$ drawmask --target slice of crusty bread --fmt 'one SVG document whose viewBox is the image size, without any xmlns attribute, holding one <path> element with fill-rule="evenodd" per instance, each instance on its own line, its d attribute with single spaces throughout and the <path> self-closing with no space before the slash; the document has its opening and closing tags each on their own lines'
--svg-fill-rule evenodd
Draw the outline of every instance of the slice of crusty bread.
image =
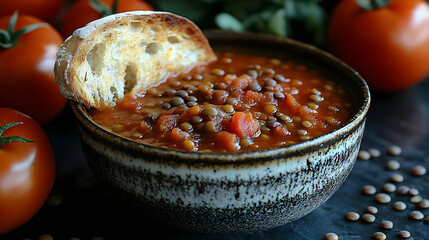
<svg viewBox="0 0 429 240">
<path fill-rule="evenodd" d="M 187 71 L 198 65 L 207 63 L 217 59 L 207 40 L 198 27 L 187 19 L 167 12 L 136 11 L 112 15 L 92 22 L 84 27 L 77 30 L 64 42 L 57 54 L 57 59 L 55 65 L 55 74 L 57 82 L 63 95 L 68 98 L 84 104 L 88 107 L 102 108 L 108 106 L 114 106 L 117 100 L 122 98 L 127 93 L 136 94 L 150 86 L 161 82 L 170 76 Z"/>
</svg>

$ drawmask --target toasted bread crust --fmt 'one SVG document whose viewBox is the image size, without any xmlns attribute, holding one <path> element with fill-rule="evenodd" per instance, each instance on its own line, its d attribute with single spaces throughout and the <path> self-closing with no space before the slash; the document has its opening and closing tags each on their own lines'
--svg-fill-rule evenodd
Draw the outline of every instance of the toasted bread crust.
<svg viewBox="0 0 429 240">
<path fill-rule="evenodd" d="M 163 81 L 170 76 L 187 71 L 198 65 L 204 64 L 217 59 L 207 40 L 198 27 L 187 19 L 170 13 L 146 11 L 136 11 L 112 15 L 92 22 L 82 28 L 77 30 L 64 42 L 57 54 L 57 60 L 55 66 L 55 74 L 57 82 L 63 95 L 68 98 L 91 107 L 101 108 L 115 105 L 117 99 L 121 99 L 127 93 L 136 94 L 151 86 Z"/>
</svg>

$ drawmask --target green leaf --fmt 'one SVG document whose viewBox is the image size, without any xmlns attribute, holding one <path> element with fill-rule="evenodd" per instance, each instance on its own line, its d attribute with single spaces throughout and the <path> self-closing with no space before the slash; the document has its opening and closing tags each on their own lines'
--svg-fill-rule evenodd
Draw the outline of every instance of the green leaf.
<svg viewBox="0 0 429 240">
<path fill-rule="evenodd" d="M 228 30 L 236 31 L 241 32 L 245 30 L 243 25 L 241 22 L 231 15 L 227 13 L 220 13 L 215 17 L 215 21 L 216 23 L 221 29 Z"/>
<path fill-rule="evenodd" d="M 285 12 L 284 9 L 278 9 L 274 14 L 268 23 L 268 27 L 270 32 L 275 35 L 279 36 L 283 36 L 283 37 L 287 35 Z"/>
<path fill-rule="evenodd" d="M 20 142 L 24 143 L 35 142 L 32 140 L 26 139 L 18 136 L 14 136 L 2 137 L 1 135 L 8 129 L 15 126 L 21 125 L 24 123 L 20 122 L 13 122 L 0 126 L 0 148 L 1 146 L 1 145 L 13 142 Z"/>
</svg>

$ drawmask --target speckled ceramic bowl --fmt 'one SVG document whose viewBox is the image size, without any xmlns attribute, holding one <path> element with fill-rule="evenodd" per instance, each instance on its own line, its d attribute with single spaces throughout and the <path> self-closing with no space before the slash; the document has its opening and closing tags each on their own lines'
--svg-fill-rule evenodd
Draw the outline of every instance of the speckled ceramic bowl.
<svg viewBox="0 0 429 240">
<path fill-rule="evenodd" d="M 73 102 L 72 107 L 78 119 L 82 145 L 90 167 L 101 182 L 125 203 L 142 214 L 147 214 L 161 223 L 183 230 L 201 232 L 238 232 L 253 231 L 271 228 L 296 220 L 309 213 L 323 203 L 334 193 L 347 177 L 355 162 L 364 130 L 365 119 L 370 103 L 370 94 L 367 85 L 359 75 L 340 61 L 328 54 L 311 46 L 288 39 L 256 34 L 213 31 L 205 33 L 215 51 L 232 51 L 259 54 L 284 60 L 292 60 L 320 70 L 334 81 L 339 82 L 349 90 L 357 107 L 356 113 L 344 126 L 333 132 L 309 141 L 289 146 L 251 152 L 237 153 L 203 153 L 185 152 L 149 146 L 127 139 L 105 130 L 93 121 L 83 106 Z"/>
</svg>

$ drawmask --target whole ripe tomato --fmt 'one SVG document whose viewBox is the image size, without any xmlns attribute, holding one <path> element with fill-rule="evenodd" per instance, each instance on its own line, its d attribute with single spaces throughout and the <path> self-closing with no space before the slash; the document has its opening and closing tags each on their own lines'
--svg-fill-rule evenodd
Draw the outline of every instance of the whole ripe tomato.
<svg viewBox="0 0 429 240">
<path fill-rule="evenodd" d="M 0 48 L 0 107 L 9 107 L 22 112 L 30 116 L 36 120 L 41 124 L 47 123 L 60 113 L 66 104 L 66 100 L 61 94 L 58 86 L 56 82 L 53 69 L 56 58 L 56 53 L 63 42 L 63 40 L 59 33 L 51 26 L 46 23 L 46 26 L 40 27 L 19 37 L 15 45 L 8 48 Z M 27 26 L 44 22 L 31 16 L 23 15 L 19 15 L 16 23 L 15 32 Z M 0 29 L 7 29 L 11 16 L 0 17 Z"/>
<path fill-rule="evenodd" d="M 0 235 L 8 232 L 22 225 L 37 213 L 47 198 L 53 186 L 55 175 L 55 164 L 54 155 L 49 141 L 43 130 L 37 122 L 31 118 L 15 110 L 8 108 L 0 108 L 0 211 Z M 8 137 L 18 136 L 35 142 L 21 142 L 17 141 L 8 143 Z M 10 126 L 7 130 L 1 127 L 12 123 L 21 123 L 20 125 Z"/>
<path fill-rule="evenodd" d="M 17 11 L 22 14 L 30 15 L 41 19 L 45 21 L 51 22 L 59 13 L 62 7 L 64 6 L 65 0 L 0 0 L 0 16 L 10 15 Z"/>
<path fill-rule="evenodd" d="M 75 30 L 84 26 L 88 23 L 95 20 L 108 15 L 115 13 L 130 11 L 142 10 L 153 11 L 154 9 L 151 5 L 141 0 L 118 0 L 117 10 L 112 12 L 114 4 L 114 0 L 96 0 L 95 1 L 104 5 L 109 11 L 103 12 L 95 9 L 90 3 L 93 0 L 78 0 L 69 8 L 64 18 L 61 29 L 61 33 L 64 38 L 66 38 L 72 34 Z"/>
<path fill-rule="evenodd" d="M 367 10 L 363 9 L 357 2 L 363 2 L 358 0 L 342 0 L 335 8 L 330 20 L 329 33 L 329 46 L 332 53 L 347 63 L 361 74 L 367 81 L 371 89 L 382 92 L 392 92 L 402 90 L 412 86 L 424 79 L 429 70 L 429 4 L 424 0 L 390 0 L 385 7 L 377 7 Z M 378 1 L 366 1 L 368 6 L 373 5 Z"/>
</svg>

